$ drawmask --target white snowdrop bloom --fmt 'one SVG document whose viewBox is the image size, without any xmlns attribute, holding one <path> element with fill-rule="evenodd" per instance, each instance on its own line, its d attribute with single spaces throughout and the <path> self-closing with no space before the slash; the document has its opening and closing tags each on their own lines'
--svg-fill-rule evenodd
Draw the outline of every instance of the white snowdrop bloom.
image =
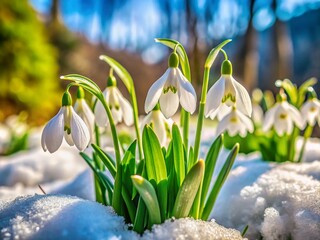
<svg viewBox="0 0 320 240">
<path fill-rule="evenodd" d="M 281 102 L 278 102 L 271 108 L 266 112 L 263 127 L 263 131 L 267 131 L 271 129 L 272 125 L 279 136 L 283 136 L 286 132 L 286 134 L 291 134 L 293 130 L 295 124 L 298 128 L 302 129 L 304 125 L 303 122 L 302 118 L 299 111 L 293 106 L 286 101 L 282 100 Z"/>
<path fill-rule="evenodd" d="M 90 139 L 90 133 L 84 121 L 77 114 L 74 110 L 72 106 L 72 100 L 69 92 L 65 92 L 62 99 L 62 106 L 56 116 L 53 117 L 46 125 L 42 133 L 41 141 L 42 147 L 45 152 L 47 150 L 51 153 L 55 152 L 62 144 L 63 136 L 65 139 L 70 146 L 75 145 L 81 152 L 88 146 Z"/>
<path fill-rule="evenodd" d="M 231 107 L 224 103 L 223 103 L 221 104 L 220 104 L 216 110 L 210 112 L 210 114 L 206 117 L 210 117 L 213 120 L 216 116 L 219 121 L 224 117 L 230 112 L 232 107 Z"/>
<path fill-rule="evenodd" d="M 309 99 L 302 105 L 301 110 L 301 115 L 303 119 L 304 127 L 307 123 L 311 126 L 314 126 L 316 122 L 320 123 L 320 101 L 316 98 L 311 98 L 313 99 Z"/>
<path fill-rule="evenodd" d="M 257 124 L 261 125 L 263 121 L 263 118 L 264 114 L 262 109 L 260 105 L 256 103 L 253 103 L 252 106 L 252 119 L 255 124 Z"/>
<path fill-rule="evenodd" d="M 112 114 L 113 119 L 115 124 L 117 124 L 123 121 L 128 126 L 132 125 L 134 120 L 133 117 L 133 110 L 131 105 L 127 99 L 125 99 L 119 90 L 116 85 L 116 81 L 114 76 L 109 76 L 107 86 L 103 93 L 105 99 L 107 104 L 108 104 Z M 102 105 L 101 101 L 98 100 L 94 110 L 94 113 L 97 125 L 100 127 L 105 127 L 109 124 L 109 120 L 106 111 Z"/>
<path fill-rule="evenodd" d="M 161 146 L 165 146 L 170 138 L 170 130 L 174 120 L 170 119 L 172 118 L 166 119 L 160 110 L 158 103 L 155 108 L 146 115 L 143 119 L 141 123 L 141 131 L 146 124 L 150 125 L 157 136 L 161 145 Z"/>
<path fill-rule="evenodd" d="M 252 133 L 254 129 L 254 127 L 251 119 L 238 110 L 237 111 L 236 107 L 232 107 L 230 112 L 226 115 L 224 117 L 218 124 L 217 129 L 217 134 L 220 134 L 226 131 L 227 131 L 230 136 L 234 136 L 238 134 L 242 137 L 246 136 L 248 132 Z"/>
<path fill-rule="evenodd" d="M 228 106 L 232 106 L 235 104 L 236 108 L 247 116 L 251 117 L 252 111 L 252 106 L 250 97 L 246 89 L 232 77 L 232 65 L 230 61 L 226 60 L 222 63 L 221 72 L 221 76 L 213 86 L 208 91 L 205 109 L 205 116 L 208 117 L 213 115 L 222 104 L 226 104 Z"/>
<path fill-rule="evenodd" d="M 166 71 L 157 81 L 153 83 L 147 94 L 145 105 L 145 112 L 148 113 L 154 108 L 159 101 L 161 110 L 166 118 L 169 118 L 175 114 L 179 106 L 179 102 L 184 109 L 188 112 L 192 113 L 196 110 L 196 106 L 197 98 L 196 93 L 192 85 L 186 78 L 182 73 L 178 67 L 179 63 L 179 56 L 175 53 L 171 53 L 169 60 L 169 67 Z"/>
<path fill-rule="evenodd" d="M 91 109 L 87 103 L 84 97 L 84 91 L 80 86 L 77 93 L 77 99 L 75 104 L 74 107 L 75 112 L 80 116 L 83 121 L 84 121 L 88 128 L 90 133 L 90 140 L 92 143 L 93 139 L 94 131 L 95 118 L 93 113 Z"/>
</svg>

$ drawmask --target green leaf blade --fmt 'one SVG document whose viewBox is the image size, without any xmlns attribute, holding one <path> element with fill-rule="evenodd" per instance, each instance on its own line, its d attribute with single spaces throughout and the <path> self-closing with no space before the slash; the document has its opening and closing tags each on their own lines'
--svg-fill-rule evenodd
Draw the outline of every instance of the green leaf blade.
<svg viewBox="0 0 320 240">
<path fill-rule="evenodd" d="M 210 148 L 206 157 L 205 164 L 205 170 L 203 182 L 201 197 L 201 204 L 199 205 L 203 206 L 207 195 L 208 191 L 212 178 L 217 160 L 220 151 L 223 144 L 223 135 L 219 135 L 212 144 Z"/>
<path fill-rule="evenodd" d="M 189 214 L 195 198 L 202 180 L 204 172 L 205 166 L 205 164 L 203 160 L 199 160 L 191 169 L 185 178 L 179 190 L 175 203 L 172 214 L 174 217 L 179 218 L 187 217 Z"/>
<path fill-rule="evenodd" d="M 166 166 L 165 162 L 160 143 L 156 135 L 150 126 L 145 126 L 144 131 L 143 129 L 142 140 L 144 153 L 145 155 L 146 167 L 148 179 L 153 179 L 158 183 L 163 180 L 167 178 L 167 173 Z"/>
<path fill-rule="evenodd" d="M 174 49 L 178 44 L 177 51 L 178 55 L 179 53 L 180 60 L 180 64 L 183 72 L 187 79 L 191 82 L 191 74 L 189 62 L 188 57 L 184 48 L 181 43 L 177 41 L 172 39 L 162 38 L 156 38 L 155 41 L 156 42 L 160 43 L 172 49 Z"/>
<path fill-rule="evenodd" d="M 231 39 L 228 39 L 224 41 L 217 46 L 213 49 L 210 52 L 206 60 L 205 65 L 206 68 L 211 68 L 211 67 L 217 56 L 220 50 L 228 43 L 232 41 Z"/>
<path fill-rule="evenodd" d="M 180 187 L 185 177 L 185 172 L 184 149 L 182 141 L 182 139 L 179 128 L 176 124 L 173 124 L 172 129 L 173 149 L 174 165 L 177 176 L 178 187 L 179 186 Z"/>
<path fill-rule="evenodd" d="M 105 166 L 109 171 L 113 178 L 115 178 L 116 174 L 116 169 L 108 155 L 107 155 L 102 151 L 100 147 L 95 144 L 91 144 L 91 145 L 95 151 L 95 152 L 99 157 L 101 161 L 102 161 Z"/>
<path fill-rule="evenodd" d="M 204 220 L 208 220 L 210 214 L 212 210 L 217 197 L 219 192 L 227 177 L 232 167 L 239 150 L 239 144 L 237 143 L 230 152 L 226 160 L 226 161 L 221 170 L 211 191 L 207 200 L 204 207 L 201 218 Z"/>
<path fill-rule="evenodd" d="M 133 184 L 136 188 L 143 200 L 147 208 L 149 215 L 151 224 L 160 224 L 161 222 L 161 218 L 160 209 L 155 189 L 149 181 L 142 177 L 137 175 L 131 176 Z"/>
</svg>

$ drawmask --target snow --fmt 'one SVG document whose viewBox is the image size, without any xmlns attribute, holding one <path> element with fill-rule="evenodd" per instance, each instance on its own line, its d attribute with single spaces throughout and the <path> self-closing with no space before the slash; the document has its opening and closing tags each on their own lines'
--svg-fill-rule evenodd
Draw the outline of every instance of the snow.
<svg viewBox="0 0 320 240">
<path fill-rule="evenodd" d="M 259 153 L 254 153 L 247 155 L 239 154 L 231 172 L 216 201 L 214 210 L 211 215 L 216 221 L 205 222 L 186 219 L 169 220 L 165 223 L 155 227 L 141 237 L 144 239 L 195 239 L 199 238 L 208 239 L 209 233 L 212 239 L 220 234 L 227 239 L 236 239 L 240 237 L 240 233 L 248 223 L 249 227 L 246 237 L 250 239 L 286 239 L 290 237 L 294 239 L 320 239 L 320 139 L 310 139 L 301 164 L 289 163 L 278 164 L 262 161 Z M 103 229 L 97 230 L 97 238 L 112 239 L 139 239 L 138 235 L 127 230 L 122 218 L 115 215 L 110 208 L 103 207 L 97 203 L 85 200 L 94 200 L 94 190 L 91 171 L 88 167 L 75 148 L 71 148 L 64 143 L 56 153 L 52 154 L 43 151 L 40 146 L 39 134 L 30 136 L 32 149 L 6 157 L 0 157 L 0 223 L 1 239 L 10 234 L 9 239 L 23 237 L 23 239 L 39 239 L 43 237 L 55 239 L 84 239 L 92 233 L 91 229 Z M 213 139 L 213 133 L 205 130 L 200 155 L 204 157 Z M 215 175 L 219 172 L 229 151 L 223 149 L 216 166 Z M 43 193 L 39 190 L 38 183 L 49 195 L 40 195 L 21 197 L 13 201 L 16 197 Z M 57 194 L 73 195 L 80 198 L 63 196 Z M 238 230 L 226 229 L 217 224 Z M 303 142 L 299 140 L 297 146 Z M 104 220 L 109 218 L 111 222 Z M 56 231 L 59 235 L 54 235 Z"/>
<path fill-rule="evenodd" d="M 76 197 L 48 195 L 36 195 L 17 198 L 10 202 L 0 202 L 0 219 L 1 239 L 80 239 L 138 239 L 138 234 L 128 230 L 123 218 L 116 215 L 113 211 L 111 207 L 106 207 L 95 202 L 81 199 Z"/>
<path fill-rule="evenodd" d="M 187 218 L 183 219 L 167 220 L 164 224 L 154 226 L 151 232 L 145 232 L 142 238 L 144 240 L 152 239 L 157 240 L 173 240 L 196 239 L 205 239 L 218 240 L 222 239 L 227 240 L 232 240 L 243 239 L 239 231 L 232 229 L 228 229 L 217 224 L 214 220 L 210 221 L 204 221 Z"/>
<path fill-rule="evenodd" d="M 70 147 L 64 143 L 60 149 L 53 154 L 46 152 L 44 152 L 40 146 L 39 134 L 35 136 L 31 135 L 32 140 L 30 144 L 35 145 L 34 141 L 39 142 L 38 147 L 35 147 L 28 151 L 22 151 L 7 157 L 0 157 L 0 199 L 15 197 L 28 194 L 41 193 L 41 192 L 38 186 L 40 184 L 47 193 L 63 193 L 81 197 L 87 199 L 93 199 L 93 184 L 91 171 L 76 149 Z"/>
<path fill-rule="evenodd" d="M 319 170 L 320 161 L 309 163 L 302 163 L 298 165 L 294 163 L 276 164 L 260 164 L 254 162 L 245 166 L 238 165 L 231 173 L 218 198 L 215 207 L 211 216 L 216 219 L 218 223 L 228 227 L 239 229 L 243 229 L 248 223 L 249 229 L 246 236 L 250 239 L 259 239 L 261 234 L 266 239 L 286 239 L 290 236 L 294 239 L 319 239 L 320 233 L 320 180 L 313 177 L 314 176 L 319 176 L 319 172 L 315 174 L 315 168 L 311 166 L 317 166 Z M 251 177 L 254 176 L 256 171 L 265 172 L 255 179 Z M 308 169 L 313 175 L 309 175 Z"/>
<path fill-rule="evenodd" d="M 240 232 L 220 226 L 213 221 L 208 222 L 202 221 L 196 221 L 192 219 L 185 219 L 169 220 L 161 225 L 154 226 L 151 231 L 147 231 L 142 237 L 136 233 L 129 230 L 122 217 L 116 215 L 111 207 L 106 207 L 98 203 L 69 196 L 45 195 L 36 195 L 30 196 L 20 197 L 12 201 L 0 201 L 0 238 L 5 240 L 10 239 L 110 239 L 114 240 L 121 239 L 129 239 L 133 240 L 140 239 L 146 240 L 161 239 L 175 239 L 179 240 L 188 239 L 220 239 L 233 240 L 242 239 Z"/>
</svg>

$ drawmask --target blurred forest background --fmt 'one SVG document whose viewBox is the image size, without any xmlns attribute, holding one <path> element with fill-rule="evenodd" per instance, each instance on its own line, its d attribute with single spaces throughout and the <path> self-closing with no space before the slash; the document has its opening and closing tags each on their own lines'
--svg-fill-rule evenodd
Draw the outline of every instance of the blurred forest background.
<svg viewBox="0 0 320 240">
<path fill-rule="evenodd" d="M 60 74 L 78 73 L 95 80 L 104 90 L 108 71 L 107 65 L 98 59 L 99 55 L 105 54 L 115 58 L 128 69 L 135 81 L 140 110 L 143 111 L 144 98 L 149 87 L 167 68 L 168 49 L 154 42 L 154 38 L 159 37 L 174 38 L 183 44 L 190 58 L 194 85 L 198 88 L 202 80 L 203 64 L 210 49 L 226 38 L 232 38 L 233 42 L 225 48 L 234 66 L 234 76 L 250 90 L 256 87 L 264 89 L 274 89 L 274 80 L 288 78 L 298 85 L 310 77 L 320 78 L 320 0 L 315 0 L 28 0 L 0 0 L 0 122 L 8 116 L 24 110 L 28 112 L 29 122 L 33 124 L 40 124 L 52 117 L 59 106 L 61 94 L 66 84 L 59 79 Z M 216 63 L 213 68 L 210 85 L 219 77 L 220 64 Z"/>
</svg>

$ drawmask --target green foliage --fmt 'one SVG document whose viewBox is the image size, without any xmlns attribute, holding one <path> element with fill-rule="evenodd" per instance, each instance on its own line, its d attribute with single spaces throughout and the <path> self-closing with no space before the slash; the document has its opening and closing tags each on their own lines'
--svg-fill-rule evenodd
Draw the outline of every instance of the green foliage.
<svg viewBox="0 0 320 240">
<path fill-rule="evenodd" d="M 58 103 L 59 90 L 59 83 L 57 75 L 56 52 L 46 39 L 43 25 L 37 17 L 35 12 L 29 4 L 27 0 L 2 0 L 0 3 L 0 100 L 8 107 L 14 107 L 16 112 L 22 109 L 27 109 L 34 120 L 42 117 L 46 119 L 50 111 L 54 110 Z M 2 111 L 12 112 L 12 110 L 2 108 Z"/>
<path fill-rule="evenodd" d="M 217 177 L 211 189 L 210 184 L 213 180 L 213 174 L 223 141 L 223 137 L 219 136 L 211 146 L 205 161 L 197 158 L 194 153 L 193 148 L 187 145 L 177 124 L 173 124 L 171 131 L 172 137 L 168 147 L 162 147 L 156 134 L 150 126 L 145 126 L 142 132 L 141 149 L 138 136 L 120 157 L 119 138 L 110 110 L 98 86 L 90 79 L 80 75 L 73 74 L 61 77 L 63 79 L 72 81 L 67 88 L 76 85 L 82 87 L 101 101 L 106 111 L 110 124 L 115 151 L 115 159 L 103 151 L 99 145 L 92 144 L 93 150 L 92 159 L 84 153 L 80 153 L 92 169 L 95 174 L 98 192 L 97 200 L 106 205 L 111 205 L 118 214 L 124 216 L 126 222 L 133 223 L 133 229 L 140 233 L 156 224 L 161 223 L 172 217 L 190 217 L 207 220 L 220 190 L 230 171 L 239 148 L 238 143 L 231 151 Z M 132 80 L 130 75 L 119 63 L 107 56 L 99 57 L 108 63 L 125 84 L 132 98 L 132 103 L 136 102 Z M 181 57 L 185 57 L 184 61 L 187 62 L 187 58 L 183 51 L 183 47 L 179 45 L 177 50 Z M 219 45 L 218 50 L 212 51 L 210 57 L 212 62 L 223 45 Z M 172 48 L 176 41 L 158 40 Z M 110 180 L 103 172 L 106 168 L 111 174 Z M 136 125 L 138 125 L 138 119 L 135 111 L 134 116 Z M 139 129 L 135 125 L 136 131 L 140 133 Z M 188 128 L 183 127 L 183 132 Z"/>
</svg>

